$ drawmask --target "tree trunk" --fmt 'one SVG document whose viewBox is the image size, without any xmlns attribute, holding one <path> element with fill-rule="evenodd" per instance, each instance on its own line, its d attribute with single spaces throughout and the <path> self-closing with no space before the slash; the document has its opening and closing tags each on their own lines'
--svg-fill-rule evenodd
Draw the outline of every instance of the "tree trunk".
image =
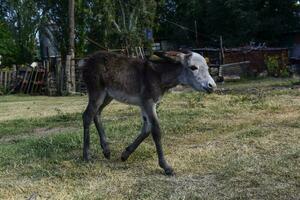
<svg viewBox="0 0 300 200">
<path fill-rule="evenodd" d="M 76 91 L 75 74 L 75 60 L 74 62 L 75 54 L 75 17 L 74 19 L 75 4 L 74 0 L 69 0 L 68 14 L 69 20 L 69 49 L 68 53 L 69 57 L 67 59 L 66 66 L 67 86 L 67 93 L 73 93 Z"/>
</svg>

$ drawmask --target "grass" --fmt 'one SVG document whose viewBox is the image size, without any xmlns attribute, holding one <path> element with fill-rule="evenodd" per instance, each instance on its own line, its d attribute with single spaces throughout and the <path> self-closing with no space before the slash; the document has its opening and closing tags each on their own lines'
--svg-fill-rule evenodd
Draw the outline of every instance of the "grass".
<svg viewBox="0 0 300 200">
<path fill-rule="evenodd" d="M 193 92 L 177 92 L 167 94 L 159 106 L 158 112 L 163 132 L 163 144 L 167 159 L 177 172 L 175 177 L 164 176 L 157 163 L 156 151 L 150 136 L 125 163 L 120 161 L 120 153 L 136 136 L 141 126 L 139 110 L 135 107 L 114 102 L 104 110 L 103 121 L 113 154 L 111 160 L 106 160 L 102 154 L 94 125 L 91 130 L 91 151 L 92 161 L 88 163 L 82 162 L 82 129 L 81 115 L 86 103 L 86 96 L 60 97 L 20 96 L 16 95 L 0 97 L 0 199 L 26 199 L 30 198 L 45 199 L 299 199 L 300 195 L 300 90 L 294 87 L 297 80 L 289 79 L 267 79 L 221 84 L 217 93 L 209 95 Z"/>
</svg>

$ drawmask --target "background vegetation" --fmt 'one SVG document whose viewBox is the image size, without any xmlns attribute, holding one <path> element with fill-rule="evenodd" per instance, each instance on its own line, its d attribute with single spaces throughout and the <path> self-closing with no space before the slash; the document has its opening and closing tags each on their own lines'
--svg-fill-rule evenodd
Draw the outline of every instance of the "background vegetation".
<svg viewBox="0 0 300 200">
<path fill-rule="evenodd" d="M 212 46 L 217 45 L 218 37 L 223 34 L 224 42 L 227 47 L 247 44 L 251 41 L 271 45 L 279 45 L 283 34 L 299 30 L 300 13 L 300 7 L 296 0 L 194 0 L 123 0 L 75 0 L 76 9 L 75 13 L 76 19 L 76 55 L 80 57 L 94 51 L 100 47 L 87 41 L 88 38 L 107 48 L 121 48 L 125 46 L 146 46 L 153 41 L 145 38 L 145 29 L 153 29 L 155 39 L 167 39 L 181 44 L 197 46 Z M 64 57 L 67 51 L 68 37 L 67 23 L 68 1 L 40 0 L 0 0 L 0 53 L 4 58 L 4 64 L 30 62 L 38 56 L 39 46 L 37 34 L 46 26 L 50 24 L 55 24 L 55 36 L 58 48 Z M 195 32 L 199 33 L 197 42 Z M 198 26 L 195 27 L 195 20 Z"/>
</svg>

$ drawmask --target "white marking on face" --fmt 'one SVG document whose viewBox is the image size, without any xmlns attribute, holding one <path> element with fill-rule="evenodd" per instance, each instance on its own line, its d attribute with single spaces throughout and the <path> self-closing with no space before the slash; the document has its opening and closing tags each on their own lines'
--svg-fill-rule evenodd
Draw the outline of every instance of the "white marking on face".
<svg viewBox="0 0 300 200">
<path fill-rule="evenodd" d="M 201 90 L 212 91 L 216 88 L 216 84 L 209 73 L 209 69 L 205 59 L 204 57 L 197 53 L 191 53 L 189 54 L 184 54 L 180 55 L 182 64 L 183 64 L 185 68 L 181 76 L 180 75 L 180 79 L 183 84 L 187 84 L 194 88 L 195 89 L 201 91 Z"/>
</svg>

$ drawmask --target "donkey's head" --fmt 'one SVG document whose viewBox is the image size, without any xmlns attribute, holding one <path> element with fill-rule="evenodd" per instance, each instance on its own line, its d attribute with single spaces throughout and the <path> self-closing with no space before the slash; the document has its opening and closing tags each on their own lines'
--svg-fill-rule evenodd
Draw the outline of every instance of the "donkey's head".
<svg viewBox="0 0 300 200">
<path fill-rule="evenodd" d="M 193 88 L 198 91 L 200 91 L 204 90 L 210 93 L 214 91 L 216 88 L 216 84 L 215 82 L 209 73 L 209 69 L 206 61 L 204 57 L 197 53 L 191 52 L 186 54 L 182 53 L 178 54 L 180 61 L 182 64 L 184 69 L 183 69 L 182 73 L 179 78 L 180 78 L 180 83 L 189 85 Z"/>
<path fill-rule="evenodd" d="M 193 88 L 198 91 L 202 91 L 204 90 L 208 92 L 209 93 L 213 92 L 216 88 L 216 84 L 215 82 L 209 73 L 209 71 L 207 63 L 204 57 L 197 53 L 191 52 L 186 53 L 176 52 L 166 52 L 164 56 L 168 58 L 170 58 L 177 61 L 181 63 L 183 67 L 183 69 L 179 77 L 179 80 L 181 84 L 189 85 Z"/>
</svg>

